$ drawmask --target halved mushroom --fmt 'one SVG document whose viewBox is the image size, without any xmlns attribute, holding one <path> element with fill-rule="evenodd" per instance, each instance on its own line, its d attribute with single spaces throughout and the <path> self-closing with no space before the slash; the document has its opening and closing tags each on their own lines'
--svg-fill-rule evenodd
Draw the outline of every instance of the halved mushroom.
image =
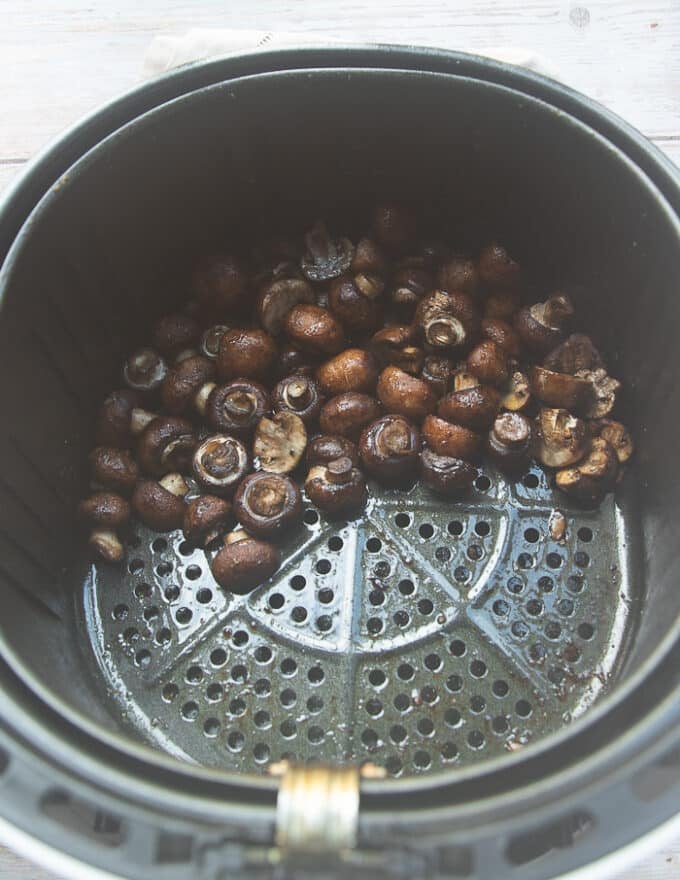
<svg viewBox="0 0 680 880">
<path fill-rule="evenodd" d="M 170 371 L 163 382 L 161 397 L 164 406 L 171 415 L 179 415 L 187 411 L 197 404 L 204 408 L 208 396 L 214 387 L 215 369 L 214 361 L 201 355 L 189 357 L 183 360 Z M 205 384 L 210 386 L 201 396 L 197 396 Z"/>
<path fill-rule="evenodd" d="M 328 310 L 316 305 L 303 304 L 294 307 L 287 315 L 284 324 L 285 330 L 287 334 L 297 347 L 312 354 L 321 355 L 335 355 L 345 347 L 345 338 L 343 329 L 340 323 Z"/>
<path fill-rule="evenodd" d="M 375 421 L 362 431 L 359 447 L 360 458 L 366 472 L 377 480 L 387 485 L 397 485 L 413 477 L 417 467 L 421 445 L 420 435 L 417 429 L 402 416 L 390 414 Z"/>
<path fill-rule="evenodd" d="M 528 378 L 525 373 L 520 370 L 515 369 L 511 374 L 508 382 L 502 390 L 502 394 L 501 405 L 503 409 L 514 412 L 523 411 L 531 400 L 531 396 Z"/>
<path fill-rule="evenodd" d="M 452 457 L 439 455 L 426 447 L 420 454 L 420 475 L 424 485 L 439 494 L 446 496 L 458 495 L 473 483 L 477 475 L 477 468 L 466 461 Z"/>
<path fill-rule="evenodd" d="M 545 359 L 543 365 L 550 370 L 574 375 L 581 370 L 593 370 L 603 368 L 605 365 L 601 355 L 587 335 L 575 333 L 571 335 L 550 352 Z"/>
<path fill-rule="evenodd" d="M 123 373 L 126 384 L 135 391 L 150 392 L 155 390 L 161 386 L 167 374 L 167 366 L 165 361 L 158 352 L 151 348 L 144 347 L 138 350 L 128 357 L 124 365 Z"/>
<path fill-rule="evenodd" d="M 270 418 L 264 416 L 258 424 L 255 434 L 253 448 L 254 455 L 258 457 L 263 470 L 276 474 L 286 474 L 293 470 L 299 463 L 304 453 L 307 443 L 307 434 L 303 420 L 297 415 L 291 412 L 282 411 L 277 413 Z"/>
<path fill-rule="evenodd" d="M 476 345 L 467 357 L 466 366 L 467 370 L 478 378 L 480 382 L 498 386 L 504 385 L 509 377 L 509 366 L 507 354 L 498 344 L 490 340 L 484 340 Z"/>
<path fill-rule="evenodd" d="M 152 333 L 153 346 L 165 357 L 171 360 L 177 359 L 183 352 L 196 346 L 200 336 L 200 328 L 196 319 L 186 313 L 175 313 L 161 318 L 154 327 Z"/>
<path fill-rule="evenodd" d="M 521 346 L 518 334 L 510 324 L 497 318 L 493 319 L 488 318 L 484 318 L 481 323 L 482 336 L 489 339 L 501 348 L 509 358 L 519 359 L 521 352 Z"/>
<path fill-rule="evenodd" d="M 262 471 L 250 475 L 242 481 L 234 497 L 234 511 L 238 520 L 249 533 L 257 537 L 272 537 L 280 534 L 300 522 L 302 518 L 302 502 L 299 488 L 291 478 L 285 474 Z"/>
<path fill-rule="evenodd" d="M 323 221 L 317 221 L 313 228 L 304 236 L 306 249 L 301 261 L 301 269 L 306 278 L 315 282 L 327 281 L 338 277 L 347 271 L 351 265 L 354 254 L 354 246 L 348 238 L 342 238 L 332 239 Z"/>
<path fill-rule="evenodd" d="M 533 366 L 529 373 L 531 391 L 542 403 L 550 407 L 569 409 L 577 412 L 586 411 L 592 406 L 593 387 L 588 380 L 564 373 L 557 373 L 540 366 Z"/>
<path fill-rule="evenodd" d="M 205 417 L 213 430 L 228 433 L 240 438 L 245 438 L 251 435 L 260 419 L 271 409 L 271 403 L 267 390 L 261 384 L 248 380 L 236 380 L 227 384 L 214 388 L 208 398 L 205 410 Z"/>
<path fill-rule="evenodd" d="M 488 429 L 492 424 L 500 407 L 501 401 L 501 395 L 496 389 L 489 385 L 481 385 L 474 387 L 452 392 L 440 399 L 437 408 L 437 414 L 445 420 L 465 426 L 474 431 L 483 431 Z"/>
<path fill-rule="evenodd" d="M 320 418 L 320 428 L 325 434 L 342 436 L 353 440 L 357 440 L 363 428 L 381 415 L 381 407 L 377 400 L 369 395 L 356 392 L 347 392 L 331 398 L 321 409 Z"/>
<path fill-rule="evenodd" d="M 632 455 L 634 450 L 634 446 L 632 438 L 627 428 L 620 422 L 606 418 L 594 420 L 589 423 L 593 436 L 597 437 L 601 437 L 609 443 L 616 453 L 619 463 L 624 464 L 629 460 Z"/>
<path fill-rule="evenodd" d="M 222 337 L 231 329 L 228 325 L 222 324 L 215 324 L 207 329 L 202 335 L 200 343 L 200 350 L 203 355 L 214 360 L 217 358 Z"/>
<path fill-rule="evenodd" d="M 303 375 L 292 375 L 283 379 L 275 386 L 272 397 L 275 411 L 284 412 L 292 412 L 299 416 L 306 425 L 317 419 L 321 408 L 321 398 L 318 386 L 313 378 Z"/>
<path fill-rule="evenodd" d="M 553 408 L 545 408 L 540 411 L 537 421 L 534 454 L 543 465 L 556 468 L 563 468 L 575 464 L 585 455 L 589 442 L 589 432 L 586 423 L 582 420 L 572 415 L 565 409 Z"/>
<path fill-rule="evenodd" d="M 278 280 L 273 280 L 262 289 L 258 298 L 257 310 L 260 322 L 265 331 L 272 336 L 277 336 L 283 332 L 284 322 L 287 315 L 294 306 L 303 303 L 315 303 L 315 292 L 307 281 L 297 278 L 286 278 Z"/>
<path fill-rule="evenodd" d="M 214 434 L 203 440 L 195 451 L 192 462 L 192 469 L 198 483 L 214 495 L 231 495 L 251 469 L 251 460 L 247 449 L 239 440 L 224 434 Z"/>
<path fill-rule="evenodd" d="M 490 457 L 501 470 L 511 473 L 515 473 L 526 467 L 531 460 L 533 433 L 531 421 L 522 414 L 515 412 L 506 412 L 498 415 L 487 438 L 487 451 Z"/>
<path fill-rule="evenodd" d="M 305 491 L 310 500 L 319 508 L 332 515 L 344 514 L 362 507 L 366 498 L 366 486 L 364 478 L 360 470 L 354 466 L 350 457 L 343 456 L 323 464 L 318 464 L 311 467 L 304 485 Z"/>
<path fill-rule="evenodd" d="M 505 247 L 493 241 L 481 251 L 478 258 L 477 267 L 480 279 L 483 283 L 492 287 L 510 287 L 517 284 L 520 276 L 520 266 L 510 255 Z"/>
<path fill-rule="evenodd" d="M 480 283 L 479 274 L 475 263 L 470 257 L 460 254 L 454 254 L 448 261 L 441 266 L 437 276 L 437 283 L 440 288 L 449 291 L 459 291 L 474 297 L 478 295 Z"/>
<path fill-rule="evenodd" d="M 110 393 L 103 402 L 99 410 L 96 421 L 95 434 L 97 445 L 124 448 L 129 447 L 132 441 L 131 419 L 133 410 L 142 407 L 143 398 L 141 394 L 130 389 L 122 389 Z"/>
<path fill-rule="evenodd" d="M 406 206 L 395 203 L 383 203 L 376 206 L 373 212 L 371 226 L 374 238 L 389 251 L 402 251 L 415 239 L 416 229 L 416 223 L 415 216 Z"/>
<path fill-rule="evenodd" d="M 616 400 L 616 396 L 621 387 L 621 382 L 609 376 L 604 368 L 599 368 L 594 370 L 580 370 L 575 374 L 575 378 L 587 381 L 592 389 L 591 399 L 584 409 L 585 416 L 589 418 L 604 418 L 613 410 Z"/>
<path fill-rule="evenodd" d="M 132 498 L 132 508 L 140 519 L 149 527 L 160 532 L 166 532 L 181 528 L 186 506 L 184 500 L 189 491 L 189 486 L 183 477 L 177 473 L 166 474 L 159 482 L 151 480 L 141 480 L 135 488 Z"/>
<path fill-rule="evenodd" d="M 377 387 L 377 394 L 378 398 L 388 413 L 398 414 L 417 422 L 433 411 L 436 405 L 436 397 L 430 386 L 422 379 L 410 375 L 397 367 L 389 366 L 383 370 L 379 377 Z"/>
<path fill-rule="evenodd" d="M 618 459 L 615 451 L 604 438 L 600 437 L 593 439 L 586 457 L 574 467 L 558 471 L 556 475 L 556 485 L 564 492 L 584 502 L 593 503 L 600 500 L 606 493 L 614 488 L 618 471 Z"/>
<path fill-rule="evenodd" d="M 363 273 L 382 277 L 388 272 L 388 264 L 384 254 L 376 242 L 369 238 L 363 238 L 357 243 L 350 269 L 353 274 Z"/>
<path fill-rule="evenodd" d="M 556 294 L 544 302 L 540 302 L 523 308 L 515 315 L 514 326 L 523 344 L 533 353 L 539 356 L 544 356 L 563 339 L 568 324 L 574 314 L 574 309 L 570 299 L 566 295 Z"/>
<path fill-rule="evenodd" d="M 375 357 L 370 352 L 357 348 L 349 348 L 327 361 L 319 367 L 316 376 L 322 390 L 330 396 L 353 391 L 368 393 L 374 390 L 377 382 L 378 374 L 378 367 Z"/>
<path fill-rule="evenodd" d="M 421 371 L 421 378 L 428 383 L 428 384 L 436 396 L 445 395 L 449 388 L 455 371 L 454 362 L 448 357 L 441 355 L 428 355 L 424 360 Z"/>
<path fill-rule="evenodd" d="M 244 267 L 240 260 L 232 255 L 220 254 L 206 256 L 196 266 L 191 283 L 192 294 L 202 306 L 214 314 L 225 314 L 244 307 L 247 303 L 248 278 Z"/>
<path fill-rule="evenodd" d="M 466 294 L 456 291 L 435 290 L 423 298 L 418 305 L 414 318 L 414 326 L 424 339 L 426 344 L 435 350 L 448 349 L 456 349 L 472 345 L 479 336 L 481 320 L 473 299 Z"/>
<path fill-rule="evenodd" d="M 183 531 L 187 540 L 196 545 L 204 546 L 213 541 L 226 531 L 233 519 L 232 507 L 230 503 L 222 498 L 211 495 L 201 495 L 194 499 L 186 506 L 183 522 Z"/>
<path fill-rule="evenodd" d="M 446 457 L 462 459 L 471 462 L 480 460 L 482 447 L 482 437 L 478 434 L 463 426 L 451 423 L 432 415 L 425 417 L 422 427 L 422 436 L 425 442 L 435 453 Z"/>
<path fill-rule="evenodd" d="M 196 442 L 196 436 L 191 423 L 182 417 L 157 417 L 152 420 L 141 433 L 137 448 L 137 457 L 142 471 L 152 476 L 160 477 L 172 471 L 184 472 L 189 469 Z"/>
<path fill-rule="evenodd" d="M 139 477 L 139 470 L 138 465 L 129 451 L 105 446 L 98 446 L 90 453 L 89 458 L 92 483 L 97 486 L 126 495 L 131 493 Z"/>
<path fill-rule="evenodd" d="M 211 570 L 218 584 L 224 589 L 236 594 L 246 594 L 264 582 L 276 572 L 280 563 L 280 554 L 277 548 L 268 542 L 255 539 L 249 535 L 242 529 L 237 529 L 226 536 L 224 545 L 212 561 Z"/>
<path fill-rule="evenodd" d="M 383 309 L 381 298 L 385 283 L 377 276 L 359 273 L 355 276 L 342 276 L 331 284 L 328 294 L 328 307 L 349 333 L 366 333 L 371 332 L 382 323 Z"/>
<path fill-rule="evenodd" d="M 261 380 L 269 376 L 274 366 L 277 355 L 277 345 L 270 335 L 259 329 L 250 330 L 230 330 L 222 336 L 217 359 L 217 372 L 221 381 L 227 381 L 237 378 L 248 378 L 256 380 Z"/>
</svg>

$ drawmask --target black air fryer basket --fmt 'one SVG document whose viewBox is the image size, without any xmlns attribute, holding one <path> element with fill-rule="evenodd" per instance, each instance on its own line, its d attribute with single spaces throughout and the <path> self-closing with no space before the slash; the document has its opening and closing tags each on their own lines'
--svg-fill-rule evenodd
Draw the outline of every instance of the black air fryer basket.
<svg viewBox="0 0 680 880">
<path fill-rule="evenodd" d="M 626 848 L 653 830 L 664 832 L 680 806 L 678 518 L 680 475 L 673 447 L 678 418 L 680 190 L 677 171 L 638 134 L 588 100 L 540 77 L 484 60 L 449 53 L 381 47 L 256 54 L 190 67 L 135 91 L 82 123 L 34 163 L 7 198 L 0 214 L 0 398 L 5 416 L 1 435 L 0 522 L 0 834 L 19 848 L 71 873 L 83 866 L 126 877 L 346 876 L 429 878 L 552 878 Z M 628 390 L 622 412 L 639 450 L 623 483 L 597 510 L 580 509 L 554 493 L 539 467 L 512 483 L 487 467 L 464 503 L 440 503 L 416 488 L 406 493 L 373 488 L 365 517 L 349 523 L 327 521 L 310 507 L 277 576 L 247 597 L 229 596 L 214 583 L 205 553 L 186 544 L 180 532 L 161 536 L 135 525 L 122 567 L 92 565 L 82 552 L 73 512 L 85 489 L 96 404 L 118 383 L 121 360 L 147 336 L 151 321 L 184 301 L 186 272 L 197 255 L 218 242 L 239 241 L 278 227 L 302 228 L 320 216 L 351 232 L 372 200 L 387 196 L 415 201 L 432 224 L 465 248 L 496 237 L 533 273 L 536 291 L 565 287 Z M 547 521 L 556 507 L 568 518 L 567 543 L 551 540 Z"/>
</svg>

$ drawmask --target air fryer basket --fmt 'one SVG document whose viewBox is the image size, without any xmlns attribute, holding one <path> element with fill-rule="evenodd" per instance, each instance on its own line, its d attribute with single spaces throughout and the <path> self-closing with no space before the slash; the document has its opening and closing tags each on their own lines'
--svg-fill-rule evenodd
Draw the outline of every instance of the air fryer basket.
<svg viewBox="0 0 680 880">
<path fill-rule="evenodd" d="M 505 87 L 461 76 L 360 70 L 266 74 L 204 88 L 131 122 L 76 163 L 40 202 L 5 266 L 0 332 L 4 363 L 0 393 L 12 421 L 3 438 L 1 567 L 6 595 L 2 632 L 4 654 L 15 673 L 83 733 L 152 766 L 206 780 L 219 773 L 264 809 L 277 783 L 261 776 L 278 759 L 378 764 L 389 779 L 365 786 L 364 801 L 380 818 L 368 843 L 381 853 L 398 827 L 386 819 L 388 810 L 420 809 L 440 804 L 436 790 L 478 777 L 481 798 L 484 772 L 509 772 L 532 752 L 547 759 L 543 780 L 560 768 L 553 751 L 585 736 L 584 756 L 597 747 L 597 733 L 612 742 L 627 731 L 614 715 L 638 677 L 661 661 L 660 643 L 670 649 L 678 613 L 672 539 L 677 481 L 669 443 L 675 421 L 674 285 L 680 253 L 677 218 L 647 178 L 621 152 L 572 117 Z M 91 565 L 81 556 L 71 510 L 84 487 L 94 405 L 115 382 L 123 354 L 146 337 L 151 317 L 170 310 L 187 295 L 182 285 L 194 255 L 220 241 L 243 240 L 275 227 L 301 228 L 320 215 L 351 232 L 374 197 L 403 196 L 422 205 L 428 222 L 465 248 L 497 236 L 534 272 L 533 294 L 564 285 L 629 390 L 623 413 L 640 447 L 634 466 L 616 496 L 596 510 L 574 509 L 535 468 L 515 484 L 487 469 L 464 504 L 439 503 L 419 489 L 395 494 L 373 487 L 369 510 L 358 522 L 328 523 L 310 508 L 301 534 L 291 538 L 280 574 L 249 597 L 228 597 L 214 584 L 205 555 L 174 534 L 160 537 L 137 525 L 128 536 L 125 569 Z M 503 849 L 505 863 L 540 873 L 546 865 L 535 859 L 592 832 L 598 821 L 576 803 L 536 851 L 520 837 Z M 416 865 L 409 874 L 490 875 L 494 866 L 458 846 L 436 864 Z M 552 541 L 547 521 L 555 508 L 567 515 L 567 541 Z M 272 841 L 270 819 L 235 835 Z M 169 769 L 161 751 L 212 770 Z M 670 698 L 676 681 L 666 673 L 662 687 Z M 413 825 L 409 845 L 419 848 Z"/>
</svg>

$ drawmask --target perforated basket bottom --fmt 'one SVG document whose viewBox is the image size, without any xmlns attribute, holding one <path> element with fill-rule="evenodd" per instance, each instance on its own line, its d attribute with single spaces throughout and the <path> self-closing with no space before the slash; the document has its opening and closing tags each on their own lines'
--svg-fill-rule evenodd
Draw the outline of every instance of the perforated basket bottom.
<svg viewBox="0 0 680 880">
<path fill-rule="evenodd" d="M 417 486 L 410 492 L 389 492 L 374 486 L 365 516 L 348 523 L 330 523 L 308 508 L 304 525 L 285 547 L 285 563 L 272 580 L 244 598 L 225 594 L 213 580 L 204 551 L 188 546 L 179 532 L 162 538 L 139 526 L 128 544 L 125 570 L 105 565 L 92 567 L 83 587 L 83 608 L 87 632 L 114 711 L 148 741 L 182 759 L 245 772 L 263 772 L 269 762 L 280 758 L 373 761 L 395 776 L 421 774 L 478 761 L 520 748 L 563 726 L 588 708 L 616 671 L 626 645 L 633 600 L 624 567 L 622 521 L 611 497 L 595 512 L 571 509 L 562 495 L 553 494 L 543 473 L 536 468 L 512 485 L 493 471 L 479 477 L 470 499 L 460 503 L 441 502 Z M 549 513 L 557 507 L 567 518 L 566 543 L 550 539 Z"/>
</svg>

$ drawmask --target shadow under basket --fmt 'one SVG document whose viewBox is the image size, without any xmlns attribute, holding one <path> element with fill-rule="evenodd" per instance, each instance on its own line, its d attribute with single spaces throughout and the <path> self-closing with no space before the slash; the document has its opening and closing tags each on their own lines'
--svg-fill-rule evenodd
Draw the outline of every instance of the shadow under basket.
<svg viewBox="0 0 680 880">
<path fill-rule="evenodd" d="M 5 416 L 0 442 L 0 556 L 2 692 L 10 709 L 0 730 L 0 816 L 86 863 L 137 877 L 214 877 L 286 872 L 273 846 L 277 781 L 266 773 L 273 761 L 376 764 L 386 778 L 363 783 L 356 850 L 318 856 L 297 871 L 416 877 L 550 877 L 614 850 L 672 815 L 678 795 L 678 535 L 680 464 L 673 449 L 678 420 L 680 238 L 677 188 L 662 192 L 621 143 L 587 119 L 596 111 L 559 87 L 489 62 L 443 53 L 313 50 L 203 65 L 168 79 L 160 106 L 121 120 L 48 188 L 17 236 L 0 274 L 0 399 Z M 188 272 L 198 255 L 216 246 L 231 247 L 278 229 L 303 230 L 319 217 L 354 236 L 375 198 L 402 198 L 418 207 L 425 226 L 466 251 L 497 238 L 532 275 L 527 300 L 564 288 L 573 296 L 581 328 L 591 332 L 626 391 L 618 413 L 635 438 L 637 452 L 618 491 L 594 510 L 576 507 L 535 467 L 511 482 L 487 467 L 461 502 L 442 502 L 418 487 L 401 493 L 372 486 L 365 516 L 349 522 L 328 521 L 310 506 L 285 548 L 281 571 L 248 596 L 229 596 L 210 575 L 210 553 L 186 544 L 180 532 L 160 536 L 133 522 L 122 566 L 94 565 L 84 556 L 73 511 L 87 488 L 86 465 L 97 404 L 119 379 L 125 354 L 148 338 L 152 320 L 186 301 Z M 557 508 L 568 520 L 565 541 L 552 540 L 547 522 Z"/>
</svg>

